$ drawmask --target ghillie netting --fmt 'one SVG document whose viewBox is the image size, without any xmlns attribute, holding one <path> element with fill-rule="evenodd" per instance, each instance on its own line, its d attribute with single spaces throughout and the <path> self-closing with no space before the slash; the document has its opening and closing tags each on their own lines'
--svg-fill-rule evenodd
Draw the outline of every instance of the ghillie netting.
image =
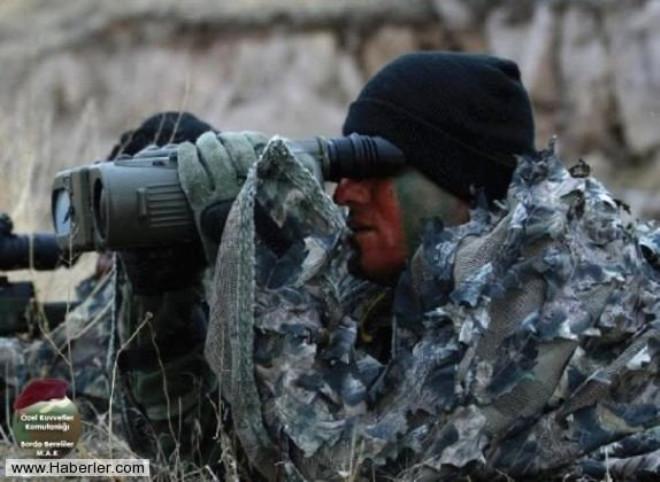
<svg viewBox="0 0 660 482">
<path fill-rule="evenodd" d="M 351 254 L 343 213 L 290 151 L 285 140 L 272 139 L 251 172 L 230 213 L 218 255 L 206 356 L 221 381 L 222 393 L 231 405 L 235 431 L 251 463 L 271 480 L 279 473 L 289 480 L 371 480 L 375 475 L 406 480 L 451 480 L 463 475 L 484 479 L 503 472 L 513 477 L 560 477 L 568 473 L 601 478 L 607 470 L 657 471 L 660 446 L 660 391 L 658 381 L 660 310 L 660 233 L 655 226 L 627 221 L 623 208 L 586 170 L 567 171 L 551 149 L 521 159 L 505 203 L 495 210 L 477 206 L 466 225 L 446 228 L 437 220 L 428 223 L 422 243 L 394 291 L 391 307 L 391 348 L 388 361 L 379 360 L 358 339 L 361 306 L 377 288 L 350 275 L 346 267 Z M 255 212 L 265 213 L 287 242 L 275 249 L 256 234 Z"/>
</svg>

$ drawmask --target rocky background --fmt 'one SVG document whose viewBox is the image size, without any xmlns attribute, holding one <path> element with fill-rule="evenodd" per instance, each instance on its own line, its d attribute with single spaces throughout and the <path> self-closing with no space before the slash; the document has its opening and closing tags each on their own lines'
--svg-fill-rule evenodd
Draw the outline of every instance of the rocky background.
<svg viewBox="0 0 660 482">
<path fill-rule="evenodd" d="M 567 164 L 583 157 L 601 178 L 641 216 L 660 218 L 660 0 L 233 0 L 147 0 L 117 1 L 67 0 L 4 0 L 0 5 L 0 147 L 0 206 L 15 217 L 18 230 L 48 229 L 49 190 L 53 175 L 58 169 L 88 162 L 105 155 L 119 134 L 155 111 L 185 108 L 224 130 L 251 129 L 292 136 L 339 133 L 347 106 L 368 77 L 389 60 L 402 53 L 423 48 L 489 52 L 518 61 L 535 108 L 540 148 L 555 134 Z"/>
</svg>

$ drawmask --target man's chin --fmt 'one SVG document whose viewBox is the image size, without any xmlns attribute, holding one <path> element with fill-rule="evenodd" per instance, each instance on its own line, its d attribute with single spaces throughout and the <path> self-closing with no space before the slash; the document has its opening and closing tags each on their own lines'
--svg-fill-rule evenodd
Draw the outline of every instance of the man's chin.
<svg viewBox="0 0 660 482">
<path fill-rule="evenodd" d="M 361 257 L 357 250 L 354 250 L 348 260 L 347 266 L 349 273 L 356 277 L 363 279 L 367 279 L 366 272 L 365 274 L 360 261 Z"/>
<path fill-rule="evenodd" d="M 360 245 L 357 241 L 356 236 L 352 236 L 348 239 L 352 249 L 351 254 L 348 260 L 347 264 L 347 268 L 350 274 L 358 278 L 372 281 L 368 275 L 364 270 L 363 266 L 361 261 L 362 257 Z"/>
<path fill-rule="evenodd" d="M 349 273 L 358 278 L 366 280 L 385 286 L 391 286 L 395 284 L 398 278 L 398 273 L 380 273 L 369 269 L 365 269 L 362 262 L 362 257 L 358 249 L 355 249 L 349 258 L 347 266 Z"/>
</svg>

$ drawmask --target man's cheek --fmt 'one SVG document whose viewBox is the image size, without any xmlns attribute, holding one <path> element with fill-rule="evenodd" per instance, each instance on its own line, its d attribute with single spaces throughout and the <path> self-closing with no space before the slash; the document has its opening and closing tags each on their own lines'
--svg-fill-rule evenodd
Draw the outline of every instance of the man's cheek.
<svg viewBox="0 0 660 482">
<path fill-rule="evenodd" d="M 374 258 L 378 258 L 378 256 L 374 254 L 383 250 L 378 248 L 378 244 L 373 233 L 361 232 L 353 235 L 350 240 L 353 249 L 353 253 L 350 260 L 351 265 L 356 269 L 362 271 L 366 268 L 367 269 L 373 264 Z"/>
<path fill-rule="evenodd" d="M 375 258 L 387 256 L 387 247 L 379 235 L 374 231 L 365 231 L 356 234 L 354 238 L 355 239 L 355 243 L 362 257 L 371 258 Z"/>
<path fill-rule="evenodd" d="M 361 258 L 361 263 L 363 270 L 379 272 L 390 267 L 396 256 L 396 251 L 394 247 L 383 241 L 382 236 L 374 232 L 366 232 L 361 234 L 356 238 Z"/>
</svg>

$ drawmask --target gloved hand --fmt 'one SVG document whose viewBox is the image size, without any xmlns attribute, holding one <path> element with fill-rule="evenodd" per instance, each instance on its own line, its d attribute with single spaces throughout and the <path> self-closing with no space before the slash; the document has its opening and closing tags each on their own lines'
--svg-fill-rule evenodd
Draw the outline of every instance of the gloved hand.
<svg viewBox="0 0 660 482">
<path fill-rule="evenodd" d="M 227 132 L 219 134 L 208 132 L 198 138 L 195 144 L 187 142 L 180 145 L 177 152 L 179 177 L 184 191 L 193 210 L 208 262 L 214 264 L 223 226 L 232 203 L 242 186 L 251 165 L 257 161 L 268 139 L 265 135 L 253 132 Z"/>
<path fill-rule="evenodd" d="M 143 248 L 119 252 L 119 255 L 131 284 L 134 294 L 151 296 L 184 288 L 200 281 L 202 272 L 206 265 L 206 261 L 201 243 L 196 242 L 160 248 Z"/>
</svg>

